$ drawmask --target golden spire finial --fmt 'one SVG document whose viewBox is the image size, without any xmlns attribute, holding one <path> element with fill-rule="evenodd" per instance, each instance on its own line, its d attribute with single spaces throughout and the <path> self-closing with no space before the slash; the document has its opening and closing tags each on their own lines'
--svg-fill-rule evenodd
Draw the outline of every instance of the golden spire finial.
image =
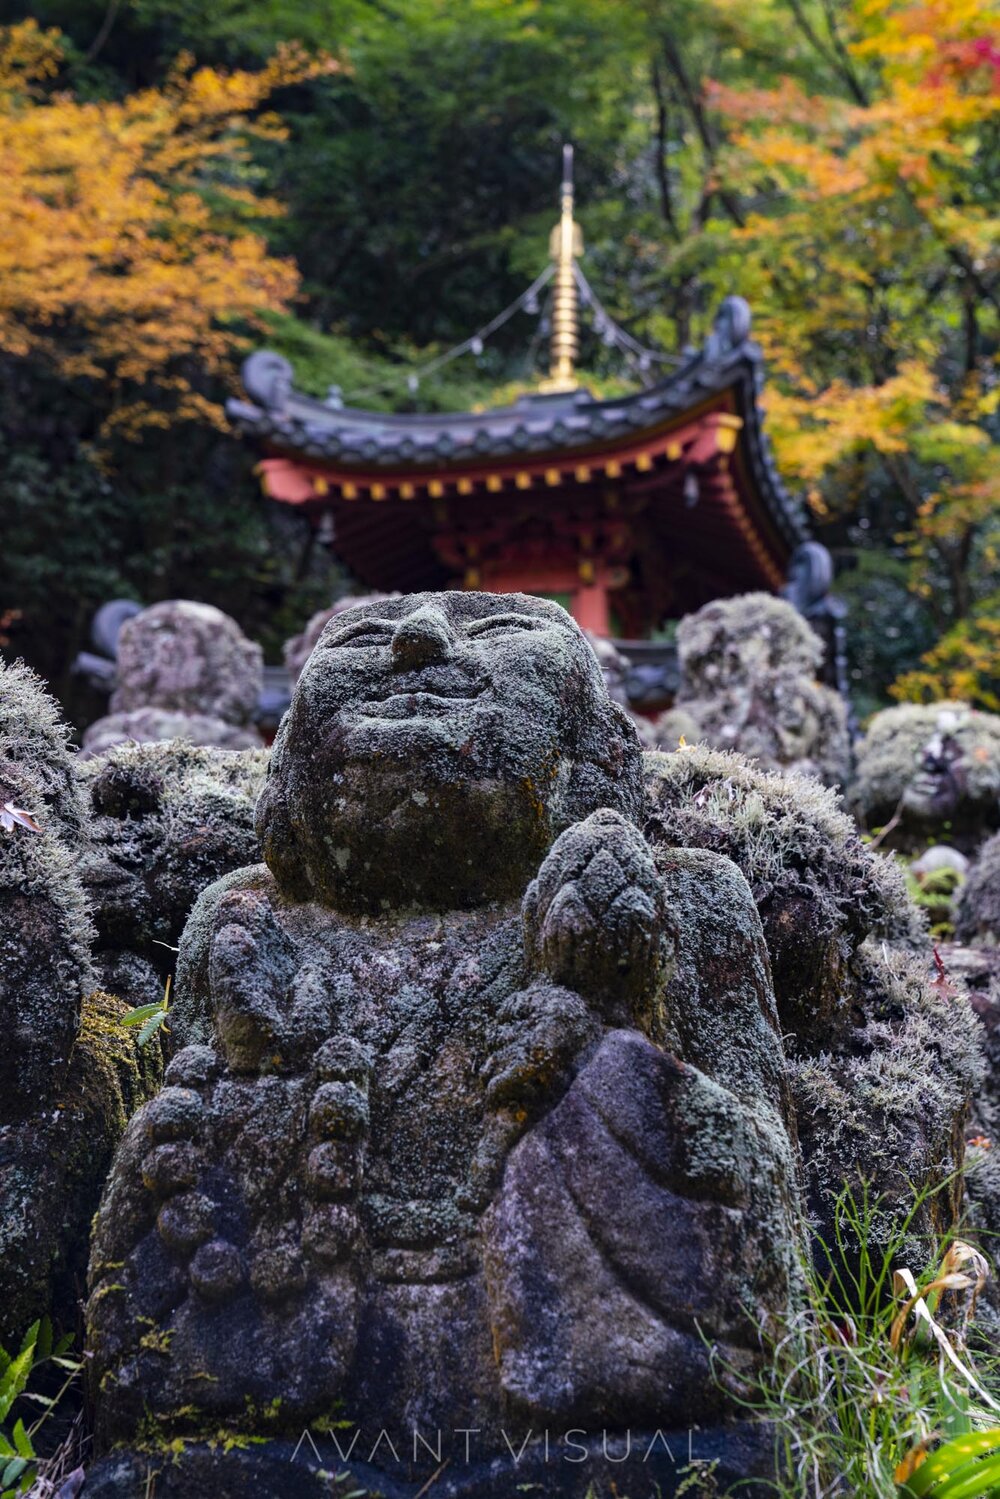
<svg viewBox="0 0 1000 1499">
<path fill-rule="evenodd" d="M 561 216 L 550 237 L 550 255 L 555 265 L 553 292 L 549 376 L 540 384 L 541 391 L 548 393 L 569 392 L 577 388 L 574 366 L 578 348 L 578 304 L 574 265 L 575 258 L 583 252 L 582 233 L 574 221 L 573 168 L 573 146 L 566 144 L 563 149 L 563 170 L 561 190 Z"/>
</svg>

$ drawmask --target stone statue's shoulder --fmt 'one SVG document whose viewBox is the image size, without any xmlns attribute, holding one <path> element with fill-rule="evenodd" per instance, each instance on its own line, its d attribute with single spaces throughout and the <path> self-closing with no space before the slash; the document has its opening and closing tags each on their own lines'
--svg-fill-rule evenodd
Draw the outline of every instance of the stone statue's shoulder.
<svg viewBox="0 0 1000 1499">
<path fill-rule="evenodd" d="M 171 1027 L 178 1045 L 202 1043 L 208 1040 L 211 1027 L 211 1010 L 209 962 L 213 938 L 235 903 L 269 906 L 278 899 L 274 879 L 266 865 L 261 863 L 232 871 L 217 880 L 202 892 L 191 911 L 184 929 L 179 948 Z"/>
</svg>

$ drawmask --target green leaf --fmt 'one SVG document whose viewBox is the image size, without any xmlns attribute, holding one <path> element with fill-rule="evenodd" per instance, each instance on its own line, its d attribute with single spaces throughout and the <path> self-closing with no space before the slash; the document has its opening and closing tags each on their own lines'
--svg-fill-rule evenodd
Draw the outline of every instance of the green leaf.
<svg viewBox="0 0 1000 1499">
<path fill-rule="evenodd" d="M 140 1006 L 129 1011 L 122 1017 L 120 1023 L 126 1026 L 139 1025 L 156 1015 L 164 1013 L 163 1001 L 157 1003 Z"/>
<path fill-rule="evenodd" d="M 53 1350 L 53 1332 L 51 1320 L 47 1315 L 41 1319 L 35 1347 L 35 1363 L 40 1362 L 49 1358 Z"/>
<path fill-rule="evenodd" d="M 34 1460 L 35 1454 L 31 1440 L 24 1426 L 23 1420 L 19 1419 L 16 1423 L 12 1432 L 14 1444 L 18 1454 L 25 1459 Z"/>
<path fill-rule="evenodd" d="M 20 1352 L 22 1354 L 30 1349 L 33 1350 L 36 1344 L 41 1325 L 40 1321 L 35 1321 L 28 1330 L 23 1337 Z"/>
<path fill-rule="evenodd" d="M 15 1483 L 25 1471 L 28 1465 L 27 1460 L 19 1456 L 7 1463 L 0 1478 L 0 1482 L 5 1486 Z"/>
<path fill-rule="evenodd" d="M 17 1456 L 16 1450 L 4 1434 L 0 1431 L 0 1457 L 8 1458 Z"/>
<path fill-rule="evenodd" d="M 981 1460 L 963 1466 L 941 1483 L 934 1486 L 930 1492 L 930 1499 L 984 1499 L 988 1495 L 995 1495 L 1000 1485 L 1000 1455 Z"/>
<path fill-rule="evenodd" d="M 167 1014 L 166 1009 L 160 1008 L 155 1014 L 150 1017 L 142 1027 L 137 1038 L 140 1046 L 145 1045 L 152 1037 L 164 1022 Z"/>
<path fill-rule="evenodd" d="M 994 1461 L 1000 1473 L 1000 1454 L 987 1462 L 980 1461 L 1000 1447 L 1000 1427 L 978 1433 L 962 1435 L 946 1443 L 926 1458 L 906 1484 L 900 1486 L 900 1494 L 917 1499 L 932 1495 L 934 1499 L 957 1499 L 957 1493 L 951 1488 L 952 1482 L 963 1481 L 974 1464 L 979 1473 L 994 1469 Z M 974 1489 L 970 1493 L 982 1492 Z"/>
<path fill-rule="evenodd" d="M 5 1419 L 13 1404 L 23 1390 L 31 1373 L 33 1349 L 33 1345 L 22 1351 L 12 1362 L 0 1381 L 0 1420 Z"/>
</svg>

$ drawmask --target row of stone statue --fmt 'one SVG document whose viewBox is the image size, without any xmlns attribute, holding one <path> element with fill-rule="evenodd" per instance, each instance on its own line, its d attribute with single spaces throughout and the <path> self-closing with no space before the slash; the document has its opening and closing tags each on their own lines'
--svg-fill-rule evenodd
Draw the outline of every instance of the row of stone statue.
<svg viewBox="0 0 1000 1499">
<path fill-rule="evenodd" d="M 140 1494 L 318 1499 L 355 1487 L 397 1499 L 503 1499 L 528 1484 L 549 1495 L 675 1493 L 688 1455 L 714 1463 L 717 1483 L 766 1481 L 774 1466 L 771 1434 L 746 1415 L 745 1398 L 774 1331 L 796 1306 L 804 1253 L 822 1257 L 845 1181 L 881 1199 L 875 1233 L 889 1235 L 925 1190 L 910 1231 L 918 1263 L 958 1215 L 970 1099 L 987 1099 L 979 1028 L 965 995 L 930 972 L 926 932 L 896 863 L 867 847 L 829 788 L 702 744 L 644 754 L 634 722 L 613 698 L 589 643 L 560 606 L 518 595 L 451 593 L 365 601 L 336 612 L 317 633 L 271 753 L 160 742 L 74 755 L 56 707 L 24 667 L 0 670 L 0 1020 L 0 1341 L 46 1309 L 71 1322 L 87 1256 L 86 1351 L 96 1441 L 84 1499 Z M 142 646 L 142 616 L 122 631 L 118 709 L 127 707 L 132 645 L 150 684 L 181 673 L 165 626 Z M 119 1023 L 124 1007 L 157 1000 L 177 948 L 176 989 L 165 1029 L 143 1049 Z M 1000 1227 L 1000 1193 L 985 1175 L 972 1209 L 986 1232 Z M 201 711 L 203 678 L 192 670 L 170 711 Z"/>
<path fill-rule="evenodd" d="M 899 706 L 876 714 L 862 739 L 852 746 L 844 698 L 817 679 L 824 649 L 819 637 L 792 605 L 762 593 L 713 602 L 680 622 L 676 637 L 681 682 L 674 705 L 655 719 L 631 713 L 644 747 L 671 750 L 686 742 L 739 751 L 770 771 L 806 773 L 839 790 L 862 829 L 887 829 L 885 846 L 915 853 L 941 841 L 968 857 L 1000 822 L 1000 717 L 957 703 Z M 84 752 L 97 754 L 118 743 L 182 739 L 232 749 L 262 744 L 254 719 L 261 697 L 262 655 L 232 619 L 204 603 L 168 602 L 141 611 L 132 605 L 117 634 L 110 713 L 84 732 Z M 329 621 L 356 602 L 379 602 L 377 595 L 361 600 L 346 599 L 316 615 L 286 647 L 284 664 L 293 683 Z M 626 688 L 628 664 L 609 641 L 593 640 L 611 696 L 630 712 Z M 967 900 L 977 901 L 964 920 L 970 934 L 980 927 L 978 880 L 971 881 Z M 1000 859 L 999 845 L 990 850 L 990 864 Z"/>
</svg>

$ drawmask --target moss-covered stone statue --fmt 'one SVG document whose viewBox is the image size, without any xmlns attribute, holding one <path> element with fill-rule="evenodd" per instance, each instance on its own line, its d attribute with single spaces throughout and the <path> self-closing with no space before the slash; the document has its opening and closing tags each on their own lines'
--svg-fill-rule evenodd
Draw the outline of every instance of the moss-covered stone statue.
<svg viewBox="0 0 1000 1499">
<path fill-rule="evenodd" d="M 875 714 L 857 751 L 857 771 L 849 793 L 852 806 L 864 828 L 886 827 L 885 847 L 918 852 L 933 843 L 948 843 L 968 855 L 1000 824 L 1000 716 L 975 710 L 960 702 L 942 702 L 928 705 L 900 705 Z"/>
<path fill-rule="evenodd" d="M 861 1196 L 866 1181 L 881 1204 L 872 1239 L 885 1242 L 910 1212 L 915 1190 L 928 1194 L 925 1208 L 913 1218 L 914 1254 L 921 1264 L 932 1249 L 933 1235 L 951 1227 L 959 1210 L 965 1122 L 981 1073 L 980 1041 L 972 1009 L 960 991 L 933 973 L 931 947 L 923 918 L 908 898 L 903 871 L 895 860 L 868 849 L 831 791 L 804 779 L 765 772 L 734 755 L 693 745 L 674 753 L 646 755 L 649 808 L 645 831 L 653 845 L 689 844 L 727 855 L 739 866 L 755 896 L 768 948 L 816 1245 L 833 1242 L 835 1202 L 846 1182 Z"/>
<path fill-rule="evenodd" d="M 110 713 L 92 724 L 82 737 L 85 753 L 98 755 L 121 743 L 184 739 L 191 743 L 227 749 L 253 748 L 262 742 L 253 722 L 262 686 L 262 653 L 260 647 L 246 638 L 233 619 L 211 605 L 182 600 L 158 603 L 125 620 L 118 637 L 115 689 L 109 702 Z"/>
<path fill-rule="evenodd" d="M 640 831 L 643 801 L 640 746 L 581 632 L 559 606 L 518 595 L 447 593 L 364 603 L 332 618 L 305 666 L 278 737 L 257 817 L 266 863 L 226 877 L 202 896 L 183 937 L 167 1087 L 131 1121 L 95 1225 L 87 1322 L 100 1462 L 87 1480 L 95 1499 L 131 1491 L 155 1467 L 157 1496 L 336 1493 L 294 1445 L 307 1427 L 333 1468 L 389 1498 L 416 1495 L 446 1459 L 434 1493 L 508 1499 L 519 1485 L 544 1479 L 551 1494 L 674 1492 L 689 1451 L 719 1459 L 721 1482 L 767 1469 L 772 1446 L 737 1419 L 728 1391 L 761 1360 L 760 1331 L 788 1306 L 795 1275 L 795 1173 L 779 1027 L 760 920 L 744 876 L 720 853 L 651 847 Z"/>
<path fill-rule="evenodd" d="M 975 1097 L 970 1133 L 974 1141 L 968 1191 L 972 1200 L 972 1223 L 983 1232 L 983 1246 L 995 1263 L 1000 1223 L 1000 832 L 987 839 L 976 856 L 958 898 L 955 925 L 956 944 L 943 948 L 943 959 L 947 972 L 955 975 L 968 988 L 974 1008 L 982 1023 L 985 1043 L 985 1077 Z M 993 1313 L 993 1341 L 1000 1330 L 1000 1290 L 993 1284 L 989 1300 Z"/>
<path fill-rule="evenodd" d="M 84 1282 L 88 1229 L 114 1149 L 130 1113 L 145 1098 L 150 1075 L 119 1019 L 126 1006 L 98 989 L 90 953 L 93 930 L 78 865 L 88 837 L 86 806 L 76 781 L 66 728 L 40 682 L 23 665 L 0 666 L 0 1146 L 0 1343 L 16 1342 L 36 1317 L 48 1312 L 72 1331 Z"/>
<path fill-rule="evenodd" d="M 78 770 L 90 813 L 90 843 L 80 866 L 96 929 L 94 960 L 102 986 L 138 1005 L 160 999 L 185 922 L 200 892 L 224 874 L 260 858 L 254 827 L 254 807 L 266 774 L 267 752 L 262 749 L 234 752 L 179 742 L 122 746 L 84 762 Z"/>
<path fill-rule="evenodd" d="M 315 612 L 309 619 L 302 631 L 285 642 L 283 649 L 284 664 L 294 685 L 300 674 L 328 623 L 346 609 L 365 603 L 376 603 L 387 597 L 398 598 L 399 594 L 370 593 L 358 596 L 344 596 L 326 608 Z"/>
<path fill-rule="evenodd" d="M 971 867 L 959 899 L 956 924 L 956 936 L 962 942 L 973 945 L 1000 946 L 1000 834 L 996 834 L 984 843 Z"/>
<path fill-rule="evenodd" d="M 816 680 L 824 649 L 821 639 L 791 604 L 762 592 L 714 601 L 681 621 L 676 635 L 682 682 L 674 707 L 661 716 L 656 725 L 657 746 L 672 751 L 681 739 L 704 742 L 712 748 L 739 751 L 768 770 L 800 772 L 816 776 L 827 785 L 844 784 L 850 771 L 850 747 L 845 706 L 840 695 Z"/>
</svg>

